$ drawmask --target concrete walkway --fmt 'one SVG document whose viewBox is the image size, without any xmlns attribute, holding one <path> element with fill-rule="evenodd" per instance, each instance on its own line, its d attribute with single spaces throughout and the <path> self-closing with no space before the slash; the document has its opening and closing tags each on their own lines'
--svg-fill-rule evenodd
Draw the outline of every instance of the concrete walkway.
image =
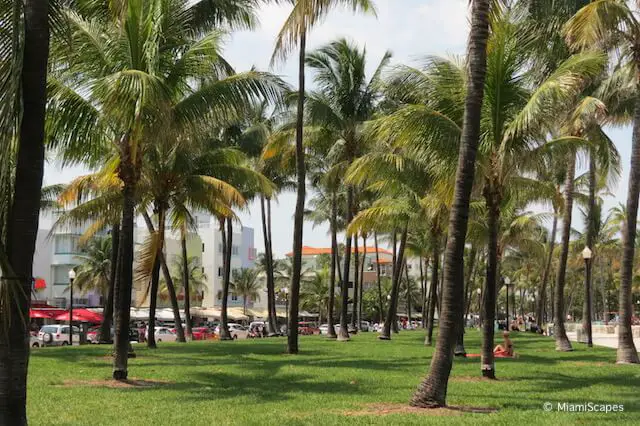
<svg viewBox="0 0 640 426">
<path fill-rule="evenodd" d="M 594 345 L 602 346 L 611 348 L 615 348 L 614 349 L 618 347 L 618 336 L 614 334 L 596 334 L 594 333 L 592 337 Z M 568 339 L 574 342 L 577 342 L 577 332 L 567 332 Z M 636 348 L 640 349 L 640 338 L 634 338 L 634 341 Z"/>
</svg>

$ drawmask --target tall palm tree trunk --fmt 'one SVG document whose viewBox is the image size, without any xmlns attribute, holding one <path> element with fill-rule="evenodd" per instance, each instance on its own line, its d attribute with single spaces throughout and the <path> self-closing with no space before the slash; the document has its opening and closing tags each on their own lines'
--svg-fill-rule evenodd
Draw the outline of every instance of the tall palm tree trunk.
<svg viewBox="0 0 640 426">
<path fill-rule="evenodd" d="M 494 326 L 496 311 L 497 284 L 499 277 L 499 253 L 498 253 L 500 221 L 500 195 L 496 187 L 496 183 L 487 183 L 484 190 L 487 207 L 487 216 L 489 239 L 487 250 L 487 262 L 485 292 L 483 311 L 484 314 L 481 369 L 483 377 L 495 379 L 495 364 L 493 351 L 494 345 Z"/>
<path fill-rule="evenodd" d="M 344 269 L 341 293 L 342 299 L 340 326 L 337 341 L 349 341 L 348 324 L 349 283 L 350 266 L 351 256 L 351 246 L 353 236 L 347 235 L 346 239 L 344 259 Z M 353 188 L 349 185 L 347 188 L 347 204 L 346 223 L 350 223 L 353 218 L 353 211 L 352 207 L 353 203 Z"/>
<path fill-rule="evenodd" d="M 119 271 L 114 292 L 115 300 L 115 354 L 113 368 L 113 378 L 117 380 L 126 380 L 128 375 L 129 333 L 132 282 L 133 276 L 133 262 L 135 206 L 135 186 L 132 182 L 134 173 L 130 155 L 131 151 L 128 141 L 124 144 L 124 149 L 121 149 L 122 155 L 120 170 L 121 178 L 124 184 L 123 191 L 123 202 L 120 241 L 121 255 L 118 265 Z"/>
<path fill-rule="evenodd" d="M 353 291 L 352 306 L 351 325 L 355 333 L 357 333 L 359 328 L 357 322 L 357 316 L 359 296 L 360 261 L 359 254 L 358 234 L 357 233 L 353 235 L 354 247 L 354 276 Z"/>
<path fill-rule="evenodd" d="M 638 355 L 633 339 L 631 324 L 631 318 L 633 314 L 632 291 L 633 272 L 639 195 L 640 195 L 640 95 L 636 95 L 633 130 L 631 160 L 629 176 L 627 202 L 626 207 L 627 215 L 622 233 L 623 241 L 622 260 L 619 299 L 620 322 L 618 328 L 618 338 L 617 363 L 625 364 L 630 363 L 640 363 Z M 636 45 L 636 56 L 640 50 Z"/>
<path fill-rule="evenodd" d="M 304 212 L 306 192 L 306 177 L 305 154 L 303 141 L 304 121 L 305 83 L 305 70 L 306 28 L 300 34 L 299 68 L 298 72 L 299 90 L 297 106 L 296 139 L 297 196 L 294 218 L 293 254 L 292 259 L 292 273 L 289 294 L 289 317 L 287 327 L 288 332 L 287 347 L 287 354 L 298 354 L 298 321 L 300 285 L 301 277 Z"/>
<path fill-rule="evenodd" d="M 360 274 L 359 293 L 358 316 L 357 320 L 358 328 L 359 329 L 361 325 L 362 321 L 363 297 L 364 277 L 364 268 L 366 260 L 366 255 L 367 251 L 366 247 L 367 237 L 364 231 L 362 235 L 363 247 L 363 253 L 362 260 L 360 266 Z"/>
<path fill-rule="evenodd" d="M 111 234 L 112 243 L 111 262 L 108 293 L 104 308 L 103 317 L 103 321 L 100 328 L 99 335 L 99 343 L 112 343 L 111 332 L 111 327 L 113 318 L 114 292 L 118 266 L 119 252 L 120 227 L 119 223 L 115 223 L 112 227 Z"/>
<path fill-rule="evenodd" d="M 183 265 L 182 271 L 183 275 L 184 295 L 185 332 L 185 336 L 186 340 L 191 341 L 192 339 L 192 324 L 190 312 L 190 282 L 189 284 L 190 277 L 187 253 L 187 241 L 186 243 L 187 233 L 186 227 L 184 224 L 181 228 L 181 246 Z"/>
<path fill-rule="evenodd" d="M 24 36 L 21 83 L 23 116 L 20 127 L 20 140 L 16 161 L 13 201 L 9 215 L 8 225 L 7 252 L 12 271 L 4 270 L 4 276 L 13 275 L 16 280 L 8 282 L 17 289 L 13 302 L 7 306 L 10 315 L 14 320 L 6 335 L 0 334 L 0 424 L 27 425 L 26 403 L 27 391 L 27 377 L 29 354 L 28 323 L 30 304 L 33 259 L 37 234 L 44 164 L 44 135 L 46 92 L 46 80 L 49 46 L 48 1 L 24 0 Z"/>
<path fill-rule="evenodd" d="M 273 268 L 273 259 L 270 250 L 271 246 L 269 238 L 269 234 L 267 228 L 267 224 L 265 204 L 265 198 L 261 194 L 260 198 L 263 235 L 265 250 L 265 258 L 266 264 L 265 266 L 267 290 L 267 308 L 268 312 L 267 321 L 267 330 L 269 335 L 272 336 L 277 333 L 277 319 L 274 314 L 275 310 L 275 290 Z"/>
<path fill-rule="evenodd" d="M 553 252 L 555 248 L 555 242 L 557 230 L 558 214 L 557 210 L 554 207 L 554 215 L 548 252 L 540 290 L 538 303 L 536 309 L 536 320 L 539 326 L 542 327 L 544 320 L 544 308 L 546 301 L 546 290 L 551 270 L 551 266 L 553 258 Z"/>
<path fill-rule="evenodd" d="M 445 405 L 448 381 L 452 365 L 453 351 L 457 334 L 464 288 L 463 275 L 464 248 L 468 221 L 468 211 L 475 171 L 475 161 L 480 132 L 480 123 L 486 71 L 486 49 L 488 34 L 490 0 L 474 0 L 472 4 L 471 19 L 471 27 L 468 46 L 468 74 L 469 88 L 466 95 L 463 131 L 461 140 L 453 204 L 450 212 L 449 235 L 446 251 L 445 280 L 443 299 L 443 310 L 440 320 L 440 326 L 436 350 L 432 358 L 430 373 L 421 384 L 411 400 L 412 406 L 427 407 L 440 407 Z"/>
<path fill-rule="evenodd" d="M 424 257 L 420 256 L 419 260 L 421 292 L 421 315 L 422 313 L 421 322 L 421 327 L 424 329 L 426 325 L 426 316 L 427 294 L 426 283 L 424 273 L 423 258 Z M 426 259 L 424 261 L 426 264 Z"/>
<path fill-rule="evenodd" d="M 567 169 L 567 173 L 565 185 L 564 205 L 562 231 L 562 242 L 557 278 L 555 287 L 554 330 L 557 351 L 571 351 L 572 347 L 565 330 L 564 323 L 565 319 L 564 298 L 564 293 L 567 261 L 568 257 L 572 215 L 575 168 L 576 157 L 575 153 L 569 155 Z"/>
<path fill-rule="evenodd" d="M 383 299 L 381 278 L 380 263 L 378 244 L 377 232 L 374 232 L 374 246 L 376 254 L 376 278 L 378 290 L 378 298 L 379 306 L 380 322 L 384 322 L 384 304 Z"/>
<path fill-rule="evenodd" d="M 385 322 L 382 332 L 378 338 L 382 340 L 391 340 L 391 333 L 394 322 L 397 325 L 396 317 L 400 284 L 404 254 L 407 239 L 408 227 L 408 221 L 404 226 L 401 237 L 396 260 L 397 266 L 394 271 L 392 282 L 391 298 L 390 299 Z"/>
<path fill-rule="evenodd" d="M 276 306 L 275 280 L 274 273 L 274 265 L 272 229 L 271 212 L 271 198 L 266 198 L 267 214 L 267 227 L 268 243 L 269 257 L 271 276 L 270 276 L 272 292 L 271 297 L 271 310 L 269 315 L 271 316 L 273 324 L 273 335 L 279 334 Z"/>
<path fill-rule="evenodd" d="M 405 258 L 404 267 L 406 283 L 406 288 L 407 292 L 406 296 L 407 314 L 408 322 L 409 326 L 410 326 L 412 322 L 411 309 L 412 298 L 411 297 L 411 290 L 409 272 L 408 263 Z"/>
<path fill-rule="evenodd" d="M 225 218 L 221 223 L 221 231 L 222 235 L 224 260 L 223 265 L 223 287 L 221 313 L 220 340 L 232 340 L 228 327 L 228 302 L 230 283 L 232 244 L 233 239 L 232 238 L 233 230 L 231 220 L 231 218 Z"/>
<path fill-rule="evenodd" d="M 586 245 L 594 252 L 594 246 L 596 226 L 595 220 L 596 196 L 596 169 L 595 152 L 591 149 L 589 161 L 589 169 L 588 173 L 589 183 L 588 215 L 587 220 Z M 583 303 L 583 311 L 582 326 L 586 336 L 588 348 L 593 346 L 592 339 L 592 294 L 591 290 L 592 282 L 592 267 L 594 259 L 593 258 L 585 260 L 585 273 Z"/>
<path fill-rule="evenodd" d="M 335 322 L 334 317 L 335 297 L 336 275 L 336 271 L 338 264 L 337 221 L 337 208 L 335 196 L 335 192 L 333 192 L 331 196 L 331 217 L 330 221 L 331 241 L 331 264 L 330 279 L 328 313 L 327 311 L 328 334 L 328 338 L 336 339 L 337 337 L 334 326 Z"/>
<path fill-rule="evenodd" d="M 427 331 L 424 344 L 431 347 L 433 340 L 433 333 L 435 317 L 435 308 L 436 304 L 439 275 L 440 252 L 440 235 L 435 225 L 433 225 L 431 230 L 432 246 L 432 255 L 433 259 L 431 280 L 429 291 L 430 294 L 429 299 L 427 326 Z"/>
</svg>

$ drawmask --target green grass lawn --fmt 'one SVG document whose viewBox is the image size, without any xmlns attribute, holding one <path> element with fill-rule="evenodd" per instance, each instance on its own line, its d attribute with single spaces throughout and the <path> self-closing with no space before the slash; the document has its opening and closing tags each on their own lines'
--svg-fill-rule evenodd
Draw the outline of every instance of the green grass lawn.
<svg viewBox="0 0 640 426">
<path fill-rule="evenodd" d="M 146 385 L 117 388 L 104 386 L 111 373 L 111 362 L 106 345 L 32 350 L 29 373 L 29 418 L 32 425 L 178 425 L 391 424 L 507 424 L 511 425 L 564 424 L 640 424 L 640 366 L 615 366 L 615 351 L 607 348 L 587 349 L 579 344 L 573 353 L 555 353 L 553 339 L 521 333 L 515 336 L 514 345 L 521 358 L 497 361 L 498 381 L 479 380 L 480 362 L 478 358 L 456 359 L 448 392 L 449 405 L 496 408 L 496 413 L 487 414 L 447 411 L 405 412 L 404 407 L 427 370 L 433 349 L 422 346 L 423 332 L 402 332 L 390 342 L 378 341 L 374 333 L 362 333 L 347 343 L 328 341 L 318 336 L 300 337 L 301 354 L 293 356 L 283 354 L 285 342 L 283 338 L 229 342 L 194 342 L 187 344 L 163 344 L 153 352 L 140 345 L 136 347 L 138 358 L 130 360 L 130 378 L 150 381 Z M 569 413 L 545 412 L 542 405 L 546 402 L 624 404 L 624 413 Z M 466 335 L 467 352 L 479 352 L 480 335 L 473 330 Z"/>
</svg>

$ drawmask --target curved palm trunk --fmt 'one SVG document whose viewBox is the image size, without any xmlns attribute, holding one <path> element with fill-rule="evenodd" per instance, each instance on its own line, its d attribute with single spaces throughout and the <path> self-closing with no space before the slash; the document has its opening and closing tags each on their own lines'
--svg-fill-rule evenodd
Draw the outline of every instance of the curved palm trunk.
<svg viewBox="0 0 640 426">
<path fill-rule="evenodd" d="M 293 254 L 292 259 L 292 274 L 289 292 L 289 316 L 287 328 L 288 332 L 287 347 L 287 354 L 298 354 L 298 318 L 300 285 L 301 277 L 304 212 L 306 192 L 306 177 L 305 154 L 303 141 L 304 121 L 305 81 L 305 67 L 306 27 L 300 35 L 299 68 L 299 90 L 297 106 L 296 139 L 297 196 L 294 218 Z"/>
<path fill-rule="evenodd" d="M 546 289 L 551 270 L 551 266 L 553 258 L 553 252 L 555 248 L 555 242 L 557 229 L 558 215 L 557 209 L 554 208 L 554 215 L 550 240 L 549 243 L 549 249 L 542 280 L 536 312 L 536 320 L 539 326 L 542 327 L 544 318 L 544 309 L 546 301 Z"/>
<path fill-rule="evenodd" d="M 638 200 L 640 193 L 640 96 L 636 97 L 635 105 L 630 172 L 629 177 L 627 203 L 627 216 L 622 233 L 623 239 L 623 246 L 619 300 L 620 322 L 618 332 L 617 362 L 622 364 L 631 363 L 640 363 L 638 355 L 633 339 L 631 325 L 631 318 L 633 314 L 632 295 L 632 287 L 636 232 L 638 209 Z M 640 50 L 636 48 L 636 53 Z"/>
<path fill-rule="evenodd" d="M 223 288 L 221 312 L 220 340 L 232 340 L 228 327 L 228 300 L 230 283 L 230 279 L 232 247 L 232 237 L 233 229 L 232 227 L 231 218 L 226 218 L 221 223 L 221 229 L 223 245 L 224 262 L 223 265 Z M 227 227 L 225 228 L 225 221 Z"/>
<path fill-rule="evenodd" d="M 430 373 L 421 384 L 411 400 L 412 406 L 427 407 L 439 407 L 445 405 L 448 380 L 452 365 L 453 352 L 460 315 L 464 287 L 462 266 L 464 259 L 464 249 L 468 220 L 468 211 L 475 171 L 476 150 L 479 142 L 481 113 L 486 66 L 486 51 L 490 3 L 490 0 L 474 0 L 472 4 L 468 58 L 469 88 L 466 96 L 464 120 L 457 171 L 453 205 L 450 212 L 449 235 L 446 252 L 443 310 L 440 321 L 440 327 L 436 350 L 432 358 Z"/>
<path fill-rule="evenodd" d="M 433 259 L 431 281 L 429 288 L 429 301 L 427 325 L 427 331 L 424 344 L 431 347 L 433 340 L 433 333 L 435 317 L 435 309 L 437 297 L 437 292 L 439 276 L 440 250 L 440 236 L 434 224 L 431 231 L 432 245 L 432 255 Z"/>
<path fill-rule="evenodd" d="M 331 264 L 329 296 L 329 303 L 327 316 L 328 330 L 328 338 L 334 339 L 338 337 L 335 332 L 334 323 L 335 291 L 336 281 L 336 271 L 338 264 L 338 260 L 337 256 L 338 252 L 337 233 L 337 207 L 335 197 L 335 193 L 332 193 L 331 200 L 331 219 L 330 223 L 331 239 Z"/>
<path fill-rule="evenodd" d="M 394 271 L 392 282 L 391 299 L 390 299 L 385 322 L 382 332 L 378 338 L 382 340 L 391 340 L 391 333 L 393 325 L 397 323 L 396 318 L 398 300 L 404 253 L 407 239 L 408 223 L 406 223 L 402 232 L 396 260 L 397 266 Z"/>
<path fill-rule="evenodd" d="M 353 290 L 352 309 L 351 324 L 355 331 L 353 332 L 357 333 L 359 329 L 357 322 L 357 317 L 359 297 L 359 290 L 360 268 L 359 248 L 358 239 L 358 235 L 357 233 L 353 236 L 354 244 L 354 279 Z"/>
<path fill-rule="evenodd" d="M 379 306 L 380 322 L 384 322 L 384 315 L 383 317 L 384 307 L 381 279 L 380 268 L 380 261 L 378 247 L 378 243 L 377 232 L 374 232 L 374 246 L 376 254 L 376 278 L 378 290 L 378 298 Z"/>
<path fill-rule="evenodd" d="M 111 264 L 108 293 L 104 309 L 103 321 L 100 328 L 99 335 L 99 343 L 112 343 L 111 332 L 111 328 L 113 316 L 113 304 L 115 284 L 117 273 L 119 255 L 120 223 L 116 223 L 112 226 L 111 235 L 112 241 Z"/>
<path fill-rule="evenodd" d="M 29 354 L 28 321 L 29 317 L 32 269 L 37 234 L 44 164 L 44 136 L 46 89 L 46 78 L 49 47 L 48 1 L 24 0 L 24 33 L 21 84 L 23 116 L 20 128 L 20 140 L 15 168 L 13 203 L 9 212 L 7 247 L 8 262 L 12 268 L 11 275 L 20 278 L 14 282 L 17 289 L 13 303 L 9 303 L 9 314 L 14 320 L 6 335 L 0 334 L 0 424 L 27 425 L 26 403 L 27 391 L 27 377 Z M 5 270 L 6 276 L 11 271 Z"/>
<path fill-rule="evenodd" d="M 406 288 L 407 292 L 406 296 L 407 314 L 408 322 L 410 326 L 412 321 L 411 310 L 411 305 L 412 301 L 411 296 L 411 290 L 409 272 L 408 263 L 405 259 L 404 267 L 406 282 Z"/>
<path fill-rule="evenodd" d="M 267 331 L 270 336 L 277 334 L 277 319 L 275 315 L 275 290 L 273 268 L 273 260 L 271 254 L 271 245 L 267 228 L 267 223 L 264 196 L 260 196 L 262 226 L 265 249 L 266 271 L 267 297 L 267 308 L 268 312 L 267 323 Z"/>
<path fill-rule="evenodd" d="M 157 348 L 155 337 L 155 319 L 156 315 L 160 273 L 161 263 L 161 259 L 163 255 L 164 235 L 165 220 L 164 218 L 165 212 L 161 202 L 156 202 L 158 214 L 158 227 L 159 231 L 158 235 L 159 241 L 151 276 L 150 297 L 147 340 L 147 347 L 153 349 Z M 152 228 L 153 226 L 151 220 L 146 213 L 144 214 L 146 222 L 148 220 L 147 226 Z"/>
<path fill-rule="evenodd" d="M 496 184 L 491 183 L 487 183 L 485 187 L 485 198 L 487 206 L 487 215 L 489 239 L 487 250 L 487 262 L 485 292 L 483 311 L 484 313 L 481 369 L 483 377 L 495 379 L 495 364 L 493 351 L 494 345 L 494 326 L 496 310 L 497 280 L 498 282 L 498 244 L 500 224 L 500 196 L 496 188 Z"/>
<path fill-rule="evenodd" d="M 426 282 L 424 274 L 424 265 L 428 261 L 421 256 L 420 256 L 419 262 L 420 272 L 421 294 L 421 312 L 422 316 L 421 321 L 421 327 L 424 329 L 426 326 L 426 317 L 427 297 L 427 293 Z"/>
<path fill-rule="evenodd" d="M 594 247 L 596 224 L 594 223 L 595 219 L 595 206 L 596 202 L 595 198 L 596 186 L 596 169 L 595 154 L 592 149 L 590 153 L 588 177 L 589 175 L 589 192 L 587 225 L 586 245 L 593 251 Z M 583 304 L 583 311 L 582 326 L 586 336 L 588 347 L 592 347 L 592 309 L 591 292 L 592 270 L 593 258 L 585 260 L 585 272 Z"/>
<path fill-rule="evenodd" d="M 565 330 L 564 323 L 565 319 L 564 298 L 564 293 L 567 261 L 568 257 L 572 215 L 575 166 L 576 159 L 575 154 L 571 154 L 568 160 L 567 172 L 564 197 L 565 201 L 563 214 L 562 235 L 562 244 L 557 277 L 555 288 L 554 313 L 554 331 L 557 351 L 571 351 L 572 347 Z"/>
<path fill-rule="evenodd" d="M 186 230 L 184 225 L 181 230 L 181 246 L 183 265 L 182 271 L 183 275 L 184 291 L 184 303 L 185 325 L 185 340 L 192 341 L 192 324 L 190 312 L 190 284 L 189 282 L 190 278 L 187 253 Z"/>
<path fill-rule="evenodd" d="M 168 292 L 176 326 L 176 333 L 177 337 L 176 341 L 182 343 L 186 342 L 179 309 L 174 283 L 169 270 L 163 250 L 162 249 L 158 251 L 158 257 L 161 269 L 166 282 Z M 163 248 L 165 240 L 165 216 L 166 212 L 164 212 L 161 217 L 159 213 L 159 238 L 161 241 L 159 245 Z M 149 232 L 150 233 L 156 232 L 149 216 L 145 211 L 142 214 Z M 153 303 L 153 297 L 157 297 L 157 286 L 155 292 L 152 289 L 151 300 Z"/>
<path fill-rule="evenodd" d="M 344 268 L 341 292 L 342 300 L 340 323 L 340 328 L 337 340 L 342 341 L 349 341 L 348 323 L 349 281 L 351 254 L 351 250 L 352 236 L 347 236 L 346 239 L 344 259 Z M 353 188 L 349 185 L 347 188 L 347 205 L 346 222 L 349 223 L 353 220 L 353 211 L 352 207 L 353 203 Z"/>
</svg>

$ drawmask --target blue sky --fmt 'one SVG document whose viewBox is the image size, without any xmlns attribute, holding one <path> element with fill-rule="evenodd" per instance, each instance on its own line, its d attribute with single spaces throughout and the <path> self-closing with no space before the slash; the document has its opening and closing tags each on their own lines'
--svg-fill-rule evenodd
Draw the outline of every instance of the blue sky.
<svg viewBox="0 0 640 426">
<path fill-rule="evenodd" d="M 393 54 L 393 63 L 417 64 L 424 55 L 464 55 L 468 26 L 468 0 L 376 0 L 378 14 L 377 19 L 369 16 L 355 16 L 345 11 L 337 11 L 310 33 L 307 49 L 312 50 L 336 38 L 344 37 L 366 47 L 368 56 L 368 66 L 370 71 L 375 68 L 386 51 L 390 50 Z M 261 28 L 252 32 L 239 32 L 229 35 L 223 55 L 238 70 L 247 70 L 254 66 L 262 70 L 267 70 L 276 35 L 289 12 L 289 6 L 264 6 L 260 12 Z M 292 218 L 296 196 L 292 193 L 281 194 L 273 212 L 274 255 L 281 256 L 291 250 L 292 240 Z M 626 200 L 627 175 L 631 146 L 631 129 L 609 129 L 609 134 L 616 144 L 623 160 L 623 173 L 617 189 L 613 190 L 615 197 L 606 201 L 606 208 Z M 60 169 L 52 160 L 45 169 L 45 185 L 66 182 L 86 171 L 79 167 Z M 260 252 L 263 248 L 259 204 L 253 204 L 241 217 L 243 224 L 256 230 L 256 246 Z M 304 224 L 304 244 L 314 246 L 329 246 L 326 227 L 314 227 L 310 224 Z M 296 81 L 296 58 L 293 54 L 290 60 L 272 70 L 291 83 Z"/>
</svg>

